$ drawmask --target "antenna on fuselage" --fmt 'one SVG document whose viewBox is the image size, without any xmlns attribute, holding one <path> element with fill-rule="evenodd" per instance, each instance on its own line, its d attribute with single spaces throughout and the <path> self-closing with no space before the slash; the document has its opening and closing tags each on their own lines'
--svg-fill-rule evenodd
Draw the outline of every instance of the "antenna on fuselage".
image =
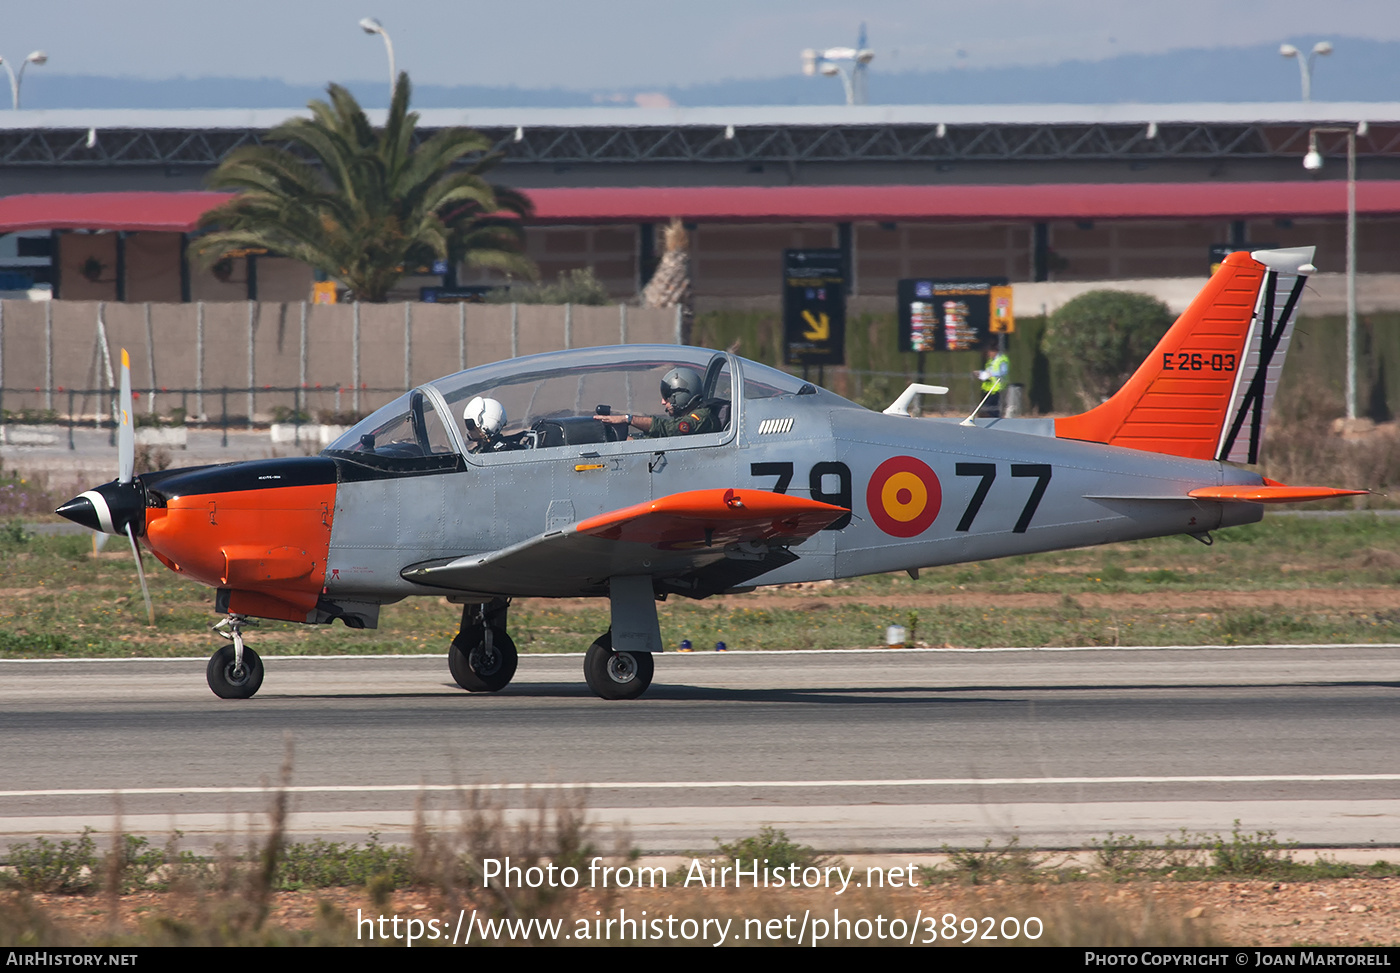
<svg viewBox="0 0 1400 973">
<path fill-rule="evenodd" d="M 1000 389 L 995 389 L 987 392 L 970 415 L 959 424 L 963 426 L 972 426 L 978 413 L 992 395 L 996 393 Z"/>
<path fill-rule="evenodd" d="M 916 383 L 911 383 L 896 399 L 890 406 L 883 410 L 883 414 L 910 416 L 909 408 L 917 394 L 932 394 L 945 395 L 950 390 L 946 387 Z"/>
</svg>

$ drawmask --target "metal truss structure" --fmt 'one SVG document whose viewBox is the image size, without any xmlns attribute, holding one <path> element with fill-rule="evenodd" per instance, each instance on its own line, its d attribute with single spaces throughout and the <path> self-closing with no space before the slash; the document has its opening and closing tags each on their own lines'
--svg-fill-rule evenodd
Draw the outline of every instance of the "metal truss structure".
<svg viewBox="0 0 1400 973">
<path fill-rule="evenodd" d="M 511 161 L 555 164 L 695 162 L 784 163 L 798 162 L 950 162 L 1151 160 L 1297 157 L 1307 150 L 1309 126 L 1188 124 L 1155 126 L 1094 124 L 988 125 L 775 126 L 731 129 L 707 127 L 524 130 L 518 142 L 510 135 L 499 144 Z M 1371 127 L 1368 136 L 1358 140 L 1357 155 L 1400 155 L 1400 127 Z"/>
<path fill-rule="evenodd" d="M 749 126 L 682 125 L 647 127 L 605 126 L 553 126 L 481 129 L 506 156 L 505 164 L 577 165 L 584 164 L 726 163 L 771 164 L 873 162 L 1153 161 L 1297 158 L 1307 151 L 1310 123 L 1234 123 L 1184 122 L 1153 124 L 1092 123 L 998 124 L 757 125 Z M 96 167 L 215 166 L 238 147 L 263 143 L 267 130 L 252 128 L 51 128 L 0 130 L 0 167 Z M 1371 124 L 1357 142 L 1357 157 L 1400 157 L 1400 124 Z M 1336 151 L 1345 136 L 1321 136 L 1323 151 Z M 418 137 L 427 138 L 437 129 L 420 126 Z"/>
</svg>

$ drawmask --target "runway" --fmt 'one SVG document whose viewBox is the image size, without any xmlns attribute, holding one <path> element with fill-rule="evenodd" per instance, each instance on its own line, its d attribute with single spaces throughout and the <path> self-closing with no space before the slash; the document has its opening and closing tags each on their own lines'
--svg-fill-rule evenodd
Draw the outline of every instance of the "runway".
<svg viewBox="0 0 1400 973">
<path fill-rule="evenodd" d="M 1279 839 L 1330 847 L 1400 846 L 1400 751 L 1393 732 L 1400 693 L 1400 645 L 1375 646 L 889 651 L 668 654 L 657 660 L 656 682 L 641 701 L 605 703 L 586 691 L 580 656 L 522 656 L 515 682 L 499 695 L 470 695 L 452 683 L 443 657 L 268 658 L 264 688 L 252 701 L 219 701 L 204 686 L 204 660 L 0 661 L 0 842 L 114 826 L 157 839 L 177 828 L 196 843 L 260 828 L 289 746 L 293 834 L 343 840 L 404 839 L 419 809 L 431 826 L 451 827 L 470 787 L 520 813 L 561 786 L 583 794 L 591 821 L 649 853 L 702 852 L 771 824 L 804 843 L 839 851 L 923 851 L 1019 836 L 1023 844 L 1080 848 L 1112 831 L 1156 840 L 1178 831 L 1275 830 Z"/>
</svg>

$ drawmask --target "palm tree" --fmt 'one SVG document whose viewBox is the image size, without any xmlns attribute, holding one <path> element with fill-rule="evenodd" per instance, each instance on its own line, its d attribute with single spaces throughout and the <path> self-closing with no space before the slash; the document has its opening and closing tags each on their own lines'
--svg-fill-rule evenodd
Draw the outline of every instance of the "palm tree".
<svg viewBox="0 0 1400 973">
<path fill-rule="evenodd" d="M 210 266 L 235 250 L 263 249 L 302 261 L 347 286 L 358 300 L 381 303 L 406 270 L 442 259 L 536 278 L 536 268 L 524 255 L 521 219 L 533 211 L 524 194 L 485 182 L 481 175 L 501 160 L 481 134 L 465 128 L 446 129 L 413 146 L 418 113 L 409 111 L 410 84 L 406 73 L 399 73 L 384 129 L 375 130 L 352 95 L 338 84 L 328 87 L 329 102 L 310 101 L 311 118 L 292 118 L 269 133 L 268 142 L 285 142 L 289 148 L 264 145 L 241 148 L 230 154 L 208 180 L 212 188 L 240 190 L 236 197 L 205 215 L 200 225 L 216 229 L 193 243 L 200 262 Z"/>
</svg>

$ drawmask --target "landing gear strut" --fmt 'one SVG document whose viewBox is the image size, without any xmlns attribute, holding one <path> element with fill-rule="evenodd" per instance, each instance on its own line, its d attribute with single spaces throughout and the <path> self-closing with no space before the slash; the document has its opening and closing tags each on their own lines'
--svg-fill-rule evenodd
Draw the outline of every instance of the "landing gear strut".
<svg viewBox="0 0 1400 973">
<path fill-rule="evenodd" d="M 252 697 L 261 686 L 264 676 L 263 665 L 257 653 L 245 644 L 242 637 L 242 628 L 257 624 L 254 620 L 235 613 L 231 613 L 212 628 L 223 637 L 230 640 L 231 644 L 223 646 L 214 653 L 207 666 L 206 677 L 209 686 L 217 697 L 229 699 L 243 699 Z"/>
<path fill-rule="evenodd" d="M 516 671 L 518 660 L 516 648 L 506 629 L 509 599 L 495 599 L 485 604 L 470 604 L 463 607 L 460 631 L 449 648 L 449 668 L 457 684 L 469 692 L 496 692 L 508 685 Z"/>
</svg>

